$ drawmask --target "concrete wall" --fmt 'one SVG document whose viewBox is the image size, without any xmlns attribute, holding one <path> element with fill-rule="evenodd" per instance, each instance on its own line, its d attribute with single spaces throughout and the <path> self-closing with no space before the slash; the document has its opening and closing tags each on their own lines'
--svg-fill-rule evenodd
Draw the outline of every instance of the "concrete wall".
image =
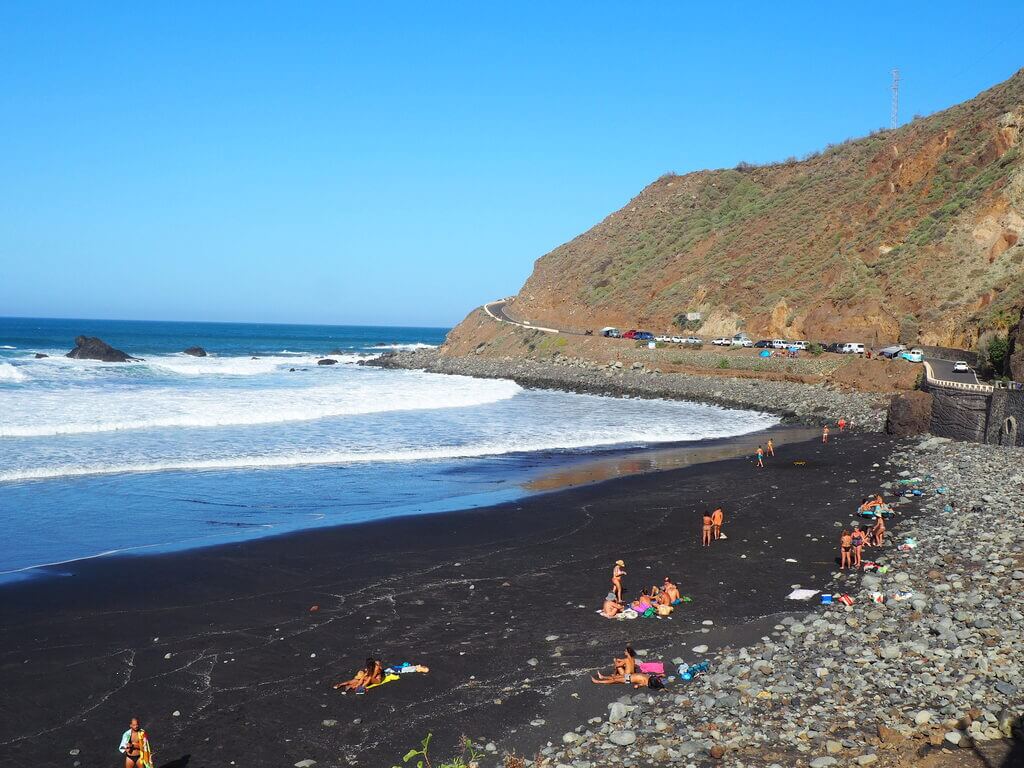
<svg viewBox="0 0 1024 768">
<path fill-rule="evenodd" d="M 1011 446 L 1024 446 L 1024 391 L 996 389 L 993 393 L 978 393 L 926 384 L 924 388 L 933 395 L 930 428 L 932 434 L 957 440 Z"/>
</svg>

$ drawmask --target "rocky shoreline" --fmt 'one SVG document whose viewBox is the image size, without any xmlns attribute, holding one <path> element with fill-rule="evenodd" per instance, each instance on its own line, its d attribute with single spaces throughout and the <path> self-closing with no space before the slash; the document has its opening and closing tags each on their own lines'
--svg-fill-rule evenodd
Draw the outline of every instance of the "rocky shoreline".
<svg viewBox="0 0 1024 768">
<path fill-rule="evenodd" d="M 1024 693 L 1024 530 L 1012 520 L 1024 505 L 1024 468 L 1020 451 L 929 438 L 889 458 L 887 490 L 898 488 L 899 478 L 922 477 L 927 494 L 922 516 L 892 525 L 890 548 L 876 559 L 889 565 L 886 574 L 834 574 L 834 590 L 852 595 L 853 606 L 835 604 L 802 616 L 784 618 L 757 644 L 711 656 L 711 673 L 659 693 L 630 693 L 609 704 L 607 716 L 594 718 L 549 745 L 531 765 L 583 768 L 672 764 L 698 766 L 724 759 L 733 766 L 773 766 L 908 765 L 932 754 L 938 765 L 954 765 L 959 750 L 971 750 L 992 765 L 1024 765 L 1024 737 L 1019 726 Z M 903 553 L 893 545 L 915 538 L 917 547 Z M 692 663 L 702 648 L 679 654 Z M 887 597 L 882 605 L 871 600 L 878 591 Z"/>
<path fill-rule="evenodd" d="M 634 363 L 628 367 L 620 362 L 601 365 L 577 358 L 556 355 L 550 363 L 523 359 L 444 355 L 437 348 L 388 353 L 361 364 L 387 368 L 418 369 L 438 373 L 488 378 L 508 378 L 525 387 L 547 388 L 602 395 L 653 398 L 684 399 L 732 408 L 752 409 L 776 413 L 790 420 L 813 424 L 842 417 L 864 430 L 880 431 L 884 428 L 889 396 L 872 393 L 848 392 L 823 385 L 761 379 L 666 373 Z"/>
</svg>

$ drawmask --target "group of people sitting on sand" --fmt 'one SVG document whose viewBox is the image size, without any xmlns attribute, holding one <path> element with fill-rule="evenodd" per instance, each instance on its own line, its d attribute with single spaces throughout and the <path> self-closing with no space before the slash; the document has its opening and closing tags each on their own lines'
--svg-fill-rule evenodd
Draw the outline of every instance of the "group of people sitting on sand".
<svg viewBox="0 0 1024 768">
<path fill-rule="evenodd" d="M 677 585 L 672 582 L 669 577 L 665 577 L 661 586 L 656 585 L 642 589 L 636 600 L 628 603 L 622 598 L 622 576 L 626 575 L 624 560 L 618 560 L 613 568 L 612 583 L 612 590 L 607 594 L 600 612 L 605 618 L 615 618 L 624 611 L 631 610 L 638 616 L 667 616 L 673 611 L 674 607 L 684 602 Z"/>
<path fill-rule="evenodd" d="M 429 672 L 429 668 L 422 665 L 416 665 L 405 662 L 385 668 L 380 659 L 368 657 L 364 666 L 349 680 L 336 683 L 333 688 L 344 693 L 353 691 L 357 694 L 363 694 L 366 690 L 400 678 L 402 674 L 413 672 L 425 673 Z"/>
<path fill-rule="evenodd" d="M 664 683 L 658 674 L 640 671 L 634 649 L 626 645 L 624 658 L 613 658 L 614 674 L 606 675 L 599 672 L 591 678 L 595 684 L 624 684 L 631 685 L 637 689 L 642 688 L 661 689 L 665 687 Z"/>
</svg>

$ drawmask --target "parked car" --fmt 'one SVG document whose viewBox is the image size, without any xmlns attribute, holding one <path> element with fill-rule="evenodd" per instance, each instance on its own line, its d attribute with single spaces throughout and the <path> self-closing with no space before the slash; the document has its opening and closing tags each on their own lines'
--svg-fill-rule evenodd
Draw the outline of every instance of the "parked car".
<svg viewBox="0 0 1024 768">
<path fill-rule="evenodd" d="M 898 344 L 882 348 L 878 353 L 880 356 L 888 359 L 892 359 L 902 355 L 900 354 L 907 349 L 904 345 Z"/>
<path fill-rule="evenodd" d="M 654 340 L 655 338 L 653 334 L 649 332 L 643 331 L 636 331 L 633 338 L 637 340 L 648 341 Z"/>
<path fill-rule="evenodd" d="M 731 345 L 744 348 L 749 348 L 753 347 L 753 341 L 746 337 L 742 338 L 738 338 L 734 337 L 731 341 Z"/>
<path fill-rule="evenodd" d="M 665 343 L 671 343 L 673 339 L 669 336 L 665 335 L 658 335 L 654 337 L 654 341 Z"/>
<path fill-rule="evenodd" d="M 672 342 L 670 343 L 679 344 L 684 344 L 685 340 L 681 337 L 677 336 L 672 336 L 670 340 Z"/>
<path fill-rule="evenodd" d="M 964 361 L 956 361 L 953 366 L 953 372 L 958 373 L 969 373 L 971 370 L 968 364 Z"/>
<path fill-rule="evenodd" d="M 842 343 L 835 342 L 824 345 L 824 351 L 832 353 L 840 353 L 841 351 Z"/>
<path fill-rule="evenodd" d="M 809 346 L 809 343 L 805 341 L 793 341 L 788 344 L 788 348 L 796 348 L 803 351 L 807 350 Z"/>
<path fill-rule="evenodd" d="M 621 338 L 626 339 L 635 339 L 638 331 L 634 329 L 631 329 L 621 334 Z"/>
<path fill-rule="evenodd" d="M 711 344 L 718 346 L 731 346 L 732 341 L 731 338 L 725 337 L 720 337 L 712 340 Z"/>
<path fill-rule="evenodd" d="M 622 334 L 620 330 L 614 327 L 606 327 L 600 330 L 601 336 L 612 338 L 621 338 Z"/>
<path fill-rule="evenodd" d="M 684 344 L 693 345 L 701 345 L 705 342 L 698 337 L 692 336 L 690 337 L 686 337 L 683 341 Z"/>
<path fill-rule="evenodd" d="M 775 339 L 771 342 L 773 348 L 778 349 L 784 349 L 788 346 L 788 342 L 784 340 L 780 339 Z"/>
<path fill-rule="evenodd" d="M 762 349 L 767 348 L 772 348 L 772 340 L 760 340 L 753 344 L 754 348 Z"/>
<path fill-rule="evenodd" d="M 923 362 L 923 351 L 917 348 L 909 350 L 904 350 L 899 353 L 898 357 L 909 362 L 915 363 L 919 363 Z"/>
<path fill-rule="evenodd" d="M 851 343 L 843 343 L 839 351 L 844 354 L 863 354 L 865 350 L 863 343 Z"/>
</svg>

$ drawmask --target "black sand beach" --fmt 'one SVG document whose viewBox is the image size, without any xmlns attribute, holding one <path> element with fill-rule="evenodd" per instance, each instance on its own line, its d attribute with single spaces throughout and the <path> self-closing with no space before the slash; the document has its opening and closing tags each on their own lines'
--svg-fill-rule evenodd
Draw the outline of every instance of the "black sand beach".
<svg viewBox="0 0 1024 768">
<path fill-rule="evenodd" d="M 891 443 L 877 434 L 836 434 L 828 447 L 814 441 L 781 446 L 766 470 L 755 471 L 749 458 L 737 458 L 536 496 L 506 506 L 327 529 L 177 554 L 84 561 L 62 569 L 71 575 L 0 587 L 0 765 L 119 766 L 118 741 L 130 715 L 138 713 L 152 736 L 159 766 L 290 766 L 308 757 L 322 766 L 391 766 L 428 732 L 434 732 L 437 756 L 450 752 L 460 734 L 529 753 L 622 695 L 617 687 L 593 686 L 585 679 L 629 642 L 653 658 L 698 660 L 691 646 L 740 643 L 765 633 L 780 612 L 806 610 L 810 605 L 784 600 L 794 584 L 821 589 L 835 566 L 837 521 L 847 522 L 861 497 L 872 491 Z M 611 565 L 619 556 L 627 562 L 627 595 L 670 575 L 694 601 L 665 620 L 608 621 L 594 613 L 608 589 Z M 357 696 L 335 693 L 330 684 L 350 676 L 367 655 L 428 665 L 432 670 Z M 706 550 L 699 547 L 700 511 L 712 505 L 724 505 L 727 539 Z"/>
</svg>

